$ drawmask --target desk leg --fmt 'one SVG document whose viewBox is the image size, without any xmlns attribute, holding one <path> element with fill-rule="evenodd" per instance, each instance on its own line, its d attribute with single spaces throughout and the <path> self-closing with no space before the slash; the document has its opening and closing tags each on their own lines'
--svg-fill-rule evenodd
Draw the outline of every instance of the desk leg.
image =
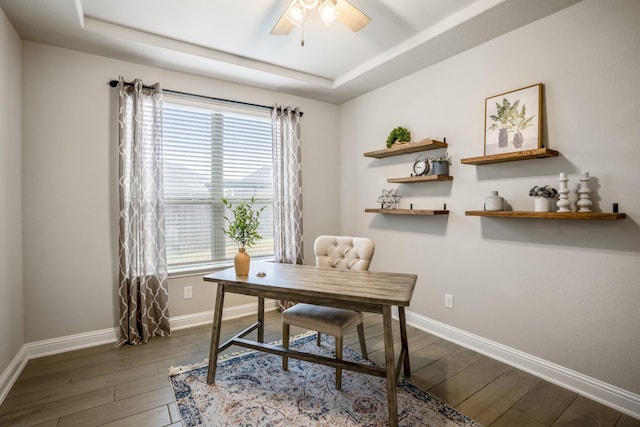
<svg viewBox="0 0 640 427">
<path fill-rule="evenodd" d="M 409 354 L 408 340 L 407 336 L 406 327 L 406 320 L 405 311 L 404 307 L 400 306 L 398 308 L 399 318 L 399 322 L 401 338 L 401 345 L 405 355 L 404 360 L 404 376 L 408 378 L 411 374 Z"/>
<path fill-rule="evenodd" d="M 394 347 L 392 327 L 391 307 L 386 305 L 383 308 L 383 320 L 385 351 L 385 362 L 387 385 L 388 408 L 389 422 L 389 427 L 398 427 L 398 415 L 396 387 L 397 380 L 395 374 L 395 366 Z"/>
<path fill-rule="evenodd" d="M 264 297 L 258 297 L 258 329 L 257 333 L 258 337 L 258 342 L 263 343 L 264 341 Z"/>
<path fill-rule="evenodd" d="M 220 334 L 224 301 L 224 285 L 219 283 L 218 284 L 214 314 L 212 332 L 210 349 L 208 370 L 207 379 L 207 384 L 215 384 L 215 379 L 219 349 Z"/>
</svg>

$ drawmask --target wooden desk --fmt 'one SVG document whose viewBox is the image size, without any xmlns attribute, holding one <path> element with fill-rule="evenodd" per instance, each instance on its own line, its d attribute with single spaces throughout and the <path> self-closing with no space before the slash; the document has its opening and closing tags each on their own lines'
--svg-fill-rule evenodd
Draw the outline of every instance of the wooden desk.
<svg viewBox="0 0 640 427">
<path fill-rule="evenodd" d="M 210 351 L 207 382 L 212 385 L 215 381 L 218 354 L 231 345 L 235 345 L 312 362 L 382 377 L 386 376 L 390 426 L 397 426 L 397 407 L 396 384 L 402 366 L 405 376 L 410 376 L 410 366 L 404 307 L 409 306 L 417 278 L 416 274 L 408 274 L 347 270 L 265 262 L 252 262 L 249 277 L 236 277 L 234 267 L 204 276 L 204 280 L 218 283 Z M 385 367 L 374 367 L 347 361 L 309 354 L 264 343 L 264 298 L 315 304 L 382 314 L 385 346 Z M 225 292 L 258 297 L 258 313 L 256 322 L 223 344 L 219 343 Z M 393 306 L 398 307 L 401 341 L 401 351 L 396 365 L 394 352 L 391 311 Z M 257 328 L 257 342 L 242 338 Z M 266 272 L 266 277 L 258 277 L 257 272 Z"/>
</svg>

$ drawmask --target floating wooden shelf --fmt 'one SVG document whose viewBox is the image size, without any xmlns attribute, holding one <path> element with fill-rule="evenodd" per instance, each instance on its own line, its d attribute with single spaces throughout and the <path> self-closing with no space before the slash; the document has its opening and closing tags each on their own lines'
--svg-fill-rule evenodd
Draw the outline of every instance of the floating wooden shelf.
<svg viewBox="0 0 640 427">
<path fill-rule="evenodd" d="M 449 210 L 430 210 L 408 209 L 380 209 L 366 208 L 364 213 L 380 213 L 384 214 L 405 215 L 420 215 L 424 216 L 445 215 L 449 214 Z"/>
<path fill-rule="evenodd" d="M 419 176 L 396 178 L 391 178 L 387 179 L 387 183 L 408 183 L 423 182 L 444 181 L 448 181 L 453 180 L 453 176 L 447 175 L 423 175 Z"/>
<path fill-rule="evenodd" d="M 522 211 L 466 211 L 465 216 L 497 217 L 506 218 L 532 218 L 555 219 L 590 220 L 620 220 L 626 218 L 626 213 L 620 213 L 594 212 L 587 213 L 573 212 L 544 212 Z"/>
<path fill-rule="evenodd" d="M 541 149 L 528 150 L 510 153 L 492 155 L 461 159 L 461 164 L 480 165 L 504 162 L 532 159 L 537 158 L 556 157 L 560 154 L 558 151 L 547 148 L 539 148 Z"/>
<path fill-rule="evenodd" d="M 448 147 L 447 143 L 431 139 L 427 139 L 417 142 L 412 142 L 400 144 L 396 143 L 390 148 L 383 149 L 364 153 L 364 157 L 383 158 L 405 154 Z"/>
</svg>

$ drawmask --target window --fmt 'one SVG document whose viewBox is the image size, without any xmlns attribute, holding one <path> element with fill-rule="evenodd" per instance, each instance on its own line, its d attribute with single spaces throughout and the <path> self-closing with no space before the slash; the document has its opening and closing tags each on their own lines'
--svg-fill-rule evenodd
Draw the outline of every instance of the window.
<svg viewBox="0 0 640 427">
<path fill-rule="evenodd" d="M 256 199 L 255 207 L 266 206 L 261 215 L 261 224 L 258 231 L 263 237 L 250 251 L 252 257 L 274 256 L 273 231 L 272 137 L 271 122 L 268 113 L 239 111 L 213 104 L 201 104 L 173 102 L 165 97 L 163 104 L 163 146 L 166 243 L 168 263 L 171 269 L 194 267 L 224 262 L 233 259 L 238 250 L 236 244 L 225 236 L 222 230 L 226 225 L 223 217 L 229 214 L 221 201 L 222 196 L 232 203 L 250 200 L 253 195 Z"/>
</svg>

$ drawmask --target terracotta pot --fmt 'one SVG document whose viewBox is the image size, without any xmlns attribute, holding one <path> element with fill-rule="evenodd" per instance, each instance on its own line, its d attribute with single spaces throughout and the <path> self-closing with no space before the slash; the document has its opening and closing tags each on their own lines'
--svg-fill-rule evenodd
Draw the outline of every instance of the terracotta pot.
<svg viewBox="0 0 640 427">
<path fill-rule="evenodd" d="M 235 255 L 234 259 L 234 263 L 235 271 L 237 276 L 248 276 L 250 267 L 250 255 L 246 251 L 244 247 L 239 248 L 239 252 Z"/>
</svg>

